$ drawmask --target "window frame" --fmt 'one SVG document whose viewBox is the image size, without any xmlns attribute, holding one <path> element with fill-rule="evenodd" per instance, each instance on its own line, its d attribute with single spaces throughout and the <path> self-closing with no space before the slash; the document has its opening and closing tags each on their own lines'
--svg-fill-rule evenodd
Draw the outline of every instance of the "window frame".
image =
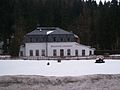
<svg viewBox="0 0 120 90">
<path fill-rule="evenodd" d="M 33 50 L 29 50 L 29 56 L 33 56 Z"/>
<path fill-rule="evenodd" d="M 23 51 L 20 51 L 20 56 L 23 56 Z"/>
<path fill-rule="evenodd" d="M 41 56 L 45 56 L 45 50 L 43 48 L 41 51 Z"/>
<path fill-rule="evenodd" d="M 57 56 L 57 50 L 55 49 L 53 49 L 53 56 Z"/>
<path fill-rule="evenodd" d="M 71 49 L 67 49 L 67 56 L 71 56 Z"/>
<path fill-rule="evenodd" d="M 85 56 L 85 51 L 86 53 L 85 49 L 82 49 L 82 56 Z"/>
<path fill-rule="evenodd" d="M 90 55 L 92 55 L 92 51 L 90 49 L 89 54 Z"/>
<path fill-rule="evenodd" d="M 39 50 L 36 50 L 35 53 L 36 56 L 39 56 Z"/>
<path fill-rule="evenodd" d="M 53 41 L 56 42 L 56 37 L 53 37 Z"/>
<path fill-rule="evenodd" d="M 75 56 L 78 56 L 78 50 L 76 48 L 75 52 Z"/>
<path fill-rule="evenodd" d="M 60 49 L 60 57 L 64 57 L 64 49 Z"/>
</svg>

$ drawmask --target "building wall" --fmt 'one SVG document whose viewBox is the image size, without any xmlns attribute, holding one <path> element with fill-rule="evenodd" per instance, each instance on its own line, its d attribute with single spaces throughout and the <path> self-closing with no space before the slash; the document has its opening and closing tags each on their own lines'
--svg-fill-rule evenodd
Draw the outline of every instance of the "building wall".
<svg viewBox="0 0 120 90">
<path fill-rule="evenodd" d="M 60 49 L 64 49 L 64 55 L 67 56 L 69 56 L 67 54 L 67 50 L 70 49 L 71 51 L 71 56 L 75 56 L 75 50 L 78 50 L 78 56 L 82 56 L 82 50 L 85 50 L 85 55 L 89 55 L 89 52 L 91 49 L 92 53 L 93 54 L 94 54 L 93 50 L 86 46 L 78 44 L 79 43 L 73 42 L 64 42 L 66 43 L 61 42 L 59 43 L 49 43 L 48 46 L 48 50 L 49 56 L 53 56 L 53 50 L 57 50 L 57 56 L 60 56 Z"/>
<path fill-rule="evenodd" d="M 46 43 L 26 43 L 25 46 L 25 50 L 26 56 L 30 56 L 29 53 L 30 50 L 33 50 L 33 56 L 35 56 L 35 51 L 38 50 L 39 50 L 39 54 L 41 57 L 41 51 L 44 49 L 46 53 Z"/>
<path fill-rule="evenodd" d="M 60 56 L 60 50 L 63 49 L 64 51 L 64 56 L 68 56 L 67 54 L 67 50 L 70 49 L 71 53 L 70 51 L 71 55 L 70 56 L 75 56 L 75 50 L 78 50 L 78 56 L 82 56 L 82 50 L 85 50 L 85 55 L 89 55 L 90 53 L 90 49 L 92 53 L 93 54 L 94 54 L 94 50 L 87 46 L 82 45 L 75 42 L 56 42 L 52 43 L 26 43 L 25 46 L 25 51 L 24 49 L 25 54 L 23 55 L 28 56 L 30 56 L 30 50 L 34 51 L 33 52 L 33 56 L 36 56 L 36 50 L 39 50 L 39 56 L 43 55 L 42 54 L 42 50 L 45 50 L 45 56 L 47 54 L 47 56 L 53 56 L 53 50 L 56 50 L 57 52 L 57 56 Z M 46 53 L 46 49 L 47 51 L 48 53 Z"/>
</svg>

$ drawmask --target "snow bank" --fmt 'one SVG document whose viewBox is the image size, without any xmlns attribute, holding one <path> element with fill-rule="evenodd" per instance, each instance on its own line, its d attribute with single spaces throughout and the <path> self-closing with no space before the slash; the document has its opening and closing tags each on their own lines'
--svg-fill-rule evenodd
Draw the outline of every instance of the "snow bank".
<svg viewBox="0 0 120 90">
<path fill-rule="evenodd" d="M 98 75 L 90 75 L 75 77 L 54 77 L 48 76 L 50 77 L 40 76 L 34 76 L 36 75 L 29 76 L 31 75 L 27 76 L 22 75 L 20 76 L 21 75 L 15 76 L 1 76 L 0 79 L 0 90 L 119 90 L 120 88 L 120 74 L 115 75 L 105 74 L 107 75 L 103 74 L 98 74 L 100 75 L 96 74 Z"/>
</svg>

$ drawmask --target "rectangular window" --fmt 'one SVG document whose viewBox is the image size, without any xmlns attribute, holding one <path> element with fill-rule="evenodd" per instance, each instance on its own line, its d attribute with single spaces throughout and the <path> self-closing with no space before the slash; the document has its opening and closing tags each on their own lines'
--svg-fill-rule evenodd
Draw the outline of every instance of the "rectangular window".
<svg viewBox="0 0 120 90">
<path fill-rule="evenodd" d="M 89 55 L 92 55 L 92 51 L 89 51 Z"/>
<path fill-rule="evenodd" d="M 82 50 L 82 56 L 85 56 L 85 50 Z"/>
<path fill-rule="evenodd" d="M 30 56 L 33 56 L 33 50 L 30 50 L 29 54 L 30 52 Z"/>
<path fill-rule="evenodd" d="M 33 40 L 34 39 L 30 38 L 30 42 L 33 42 Z"/>
<path fill-rule="evenodd" d="M 69 43 L 70 39 L 70 38 L 67 39 Z"/>
<path fill-rule="evenodd" d="M 67 49 L 67 56 L 70 56 L 71 54 L 71 50 L 69 49 Z"/>
<path fill-rule="evenodd" d="M 20 51 L 20 56 L 23 56 L 23 51 Z"/>
<path fill-rule="evenodd" d="M 55 43 L 56 40 L 56 37 L 53 38 Z"/>
<path fill-rule="evenodd" d="M 53 56 L 57 56 L 57 50 L 55 48 L 53 51 Z"/>
<path fill-rule="evenodd" d="M 63 57 L 64 55 L 64 49 L 60 49 L 60 56 Z"/>
<path fill-rule="evenodd" d="M 75 56 L 78 56 L 78 50 L 75 50 Z"/>
<path fill-rule="evenodd" d="M 63 42 L 63 38 L 61 38 L 61 42 Z"/>
<path fill-rule="evenodd" d="M 41 53 L 41 56 L 45 56 L 45 50 L 43 49 Z"/>
<path fill-rule="evenodd" d="M 39 50 L 36 50 L 36 56 L 39 56 Z"/>
<path fill-rule="evenodd" d="M 38 38 L 36 38 L 36 42 L 39 42 Z"/>
</svg>

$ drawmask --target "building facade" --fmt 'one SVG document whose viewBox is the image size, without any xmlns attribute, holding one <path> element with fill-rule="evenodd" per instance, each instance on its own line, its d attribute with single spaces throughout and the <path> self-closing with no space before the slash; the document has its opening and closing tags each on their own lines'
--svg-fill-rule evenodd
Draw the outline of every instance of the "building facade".
<svg viewBox="0 0 120 90">
<path fill-rule="evenodd" d="M 74 33 L 65 31 L 66 30 L 61 29 L 57 27 L 37 27 L 35 30 L 27 34 L 26 35 L 24 40 L 24 44 L 22 46 L 21 44 L 20 51 L 20 56 L 27 57 L 69 57 L 82 56 L 86 56 L 93 55 L 95 49 L 91 48 L 90 46 L 86 46 L 78 43 L 79 42 L 79 38 Z"/>
</svg>

